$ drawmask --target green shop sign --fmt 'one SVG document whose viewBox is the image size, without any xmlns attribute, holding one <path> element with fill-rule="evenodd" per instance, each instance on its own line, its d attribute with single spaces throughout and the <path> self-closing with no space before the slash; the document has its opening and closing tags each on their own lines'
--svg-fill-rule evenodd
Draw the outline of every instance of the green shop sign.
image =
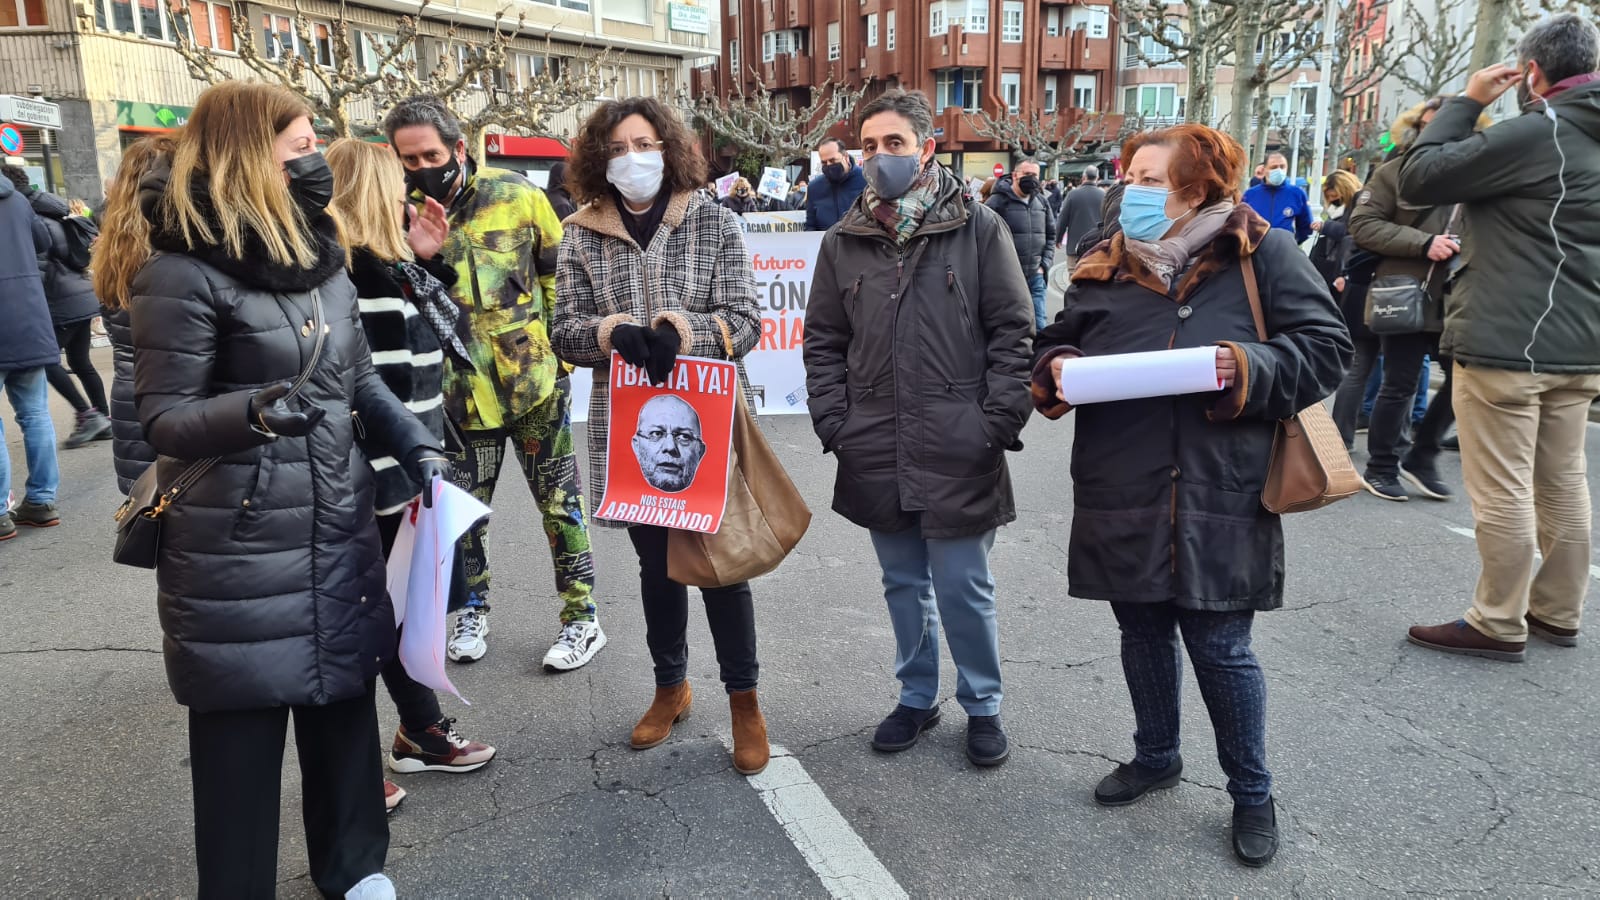
<svg viewBox="0 0 1600 900">
<path fill-rule="evenodd" d="M 192 107 L 175 105 L 165 105 L 119 100 L 117 104 L 117 124 L 119 128 L 158 129 L 165 130 L 176 129 L 186 123 L 192 111 Z"/>
</svg>

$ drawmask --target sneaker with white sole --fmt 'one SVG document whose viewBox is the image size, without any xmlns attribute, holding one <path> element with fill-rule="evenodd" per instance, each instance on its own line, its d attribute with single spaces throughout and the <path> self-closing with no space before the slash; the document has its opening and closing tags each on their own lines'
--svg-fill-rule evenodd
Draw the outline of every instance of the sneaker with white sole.
<svg viewBox="0 0 1600 900">
<path fill-rule="evenodd" d="M 393 814 L 407 796 L 407 791 L 390 781 L 384 780 L 384 787 L 386 814 Z"/>
<path fill-rule="evenodd" d="M 1453 492 L 1448 484 L 1443 481 L 1437 474 L 1421 468 L 1413 469 L 1402 467 L 1400 471 L 1401 478 L 1425 497 L 1439 501 L 1447 501 L 1453 498 Z"/>
<path fill-rule="evenodd" d="M 345 893 L 345 900 L 396 900 L 396 893 L 394 885 L 385 875 L 379 873 L 365 877 Z"/>
<path fill-rule="evenodd" d="M 447 646 L 447 658 L 453 662 L 462 663 L 470 663 L 482 658 L 487 652 L 486 638 L 490 630 L 487 608 L 469 606 L 458 615 L 453 631 Z"/>
<path fill-rule="evenodd" d="M 430 771 L 460 773 L 470 772 L 481 768 L 493 758 L 496 752 L 494 747 L 461 737 L 454 727 L 454 719 L 446 717 L 420 732 L 410 732 L 403 727 L 397 731 L 388 760 L 389 768 L 395 773 L 412 774 Z"/>
<path fill-rule="evenodd" d="M 559 636 L 544 658 L 543 665 L 545 669 L 553 671 L 569 671 L 581 667 L 587 663 L 605 646 L 607 639 L 597 621 L 574 621 L 565 624 Z"/>
</svg>

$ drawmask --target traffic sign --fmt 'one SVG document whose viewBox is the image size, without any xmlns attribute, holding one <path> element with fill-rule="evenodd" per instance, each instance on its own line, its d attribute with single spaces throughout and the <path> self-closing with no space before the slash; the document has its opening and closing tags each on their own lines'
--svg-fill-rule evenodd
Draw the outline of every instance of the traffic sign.
<svg viewBox="0 0 1600 900">
<path fill-rule="evenodd" d="M 26 126 L 57 130 L 62 128 L 61 106 L 55 103 L 10 95 L 0 95 L 0 121 Z"/>
<path fill-rule="evenodd" d="M 0 125 L 0 151 L 9 156 L 21 155 L 23 147 L 23 140 L 21 134 L 13 125 Z"/>
<path fill-rule="evenodd" d="M 1005 171 L 1003 164 L 996 163 L 993 168 L 993 175 L 997 178 L 1002 177 Z"/>
</svg>

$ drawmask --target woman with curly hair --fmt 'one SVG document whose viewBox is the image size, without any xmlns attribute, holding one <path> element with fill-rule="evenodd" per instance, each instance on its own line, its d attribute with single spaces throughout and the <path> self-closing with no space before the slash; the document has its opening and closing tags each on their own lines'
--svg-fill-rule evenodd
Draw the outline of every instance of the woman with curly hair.
<svg viewBox="0 0 1600 900">
<path fill-rule="evenodd" d="M 740 360 L 756 346 L 761 333 L 754 278 L 738 217 L 699 190 L 707 174 L 694 137 L 674 111 L 653 98 L 631 98 L 602 103 L 583 125 L 575 144 L 567 185 L 581 208 L 567 221 L 556 270 L 560 302 L 554 312 L 553 348 L 563 361 L 594 370 L 588 426 L 592 496 L 604 496 L 609 411 L 608 375 L 613 349 L 629 364 L 645 368 L 656 381 L 664 379 L 679 355 Z M 691 691 L 687 679 L 687 588 L 668 577 L 666 528 L 632 524 L 628 533 L 640 560 L 642 597 L 656 684 L 655 698 L 632 732 L 631 746 L 641 750 L 661 744 L 690 709 Z M 732 711 L 735 768 L 746 775 L 762 772 L 770 758 L 766 730 L 756 694 L 758 669 L 753 599 L 748 582 L 702 591 L 722 679 Z M 741 362 L 740 381 L 749 408 L 755 407 Z M 680 441 L 685 438 L 667 433 L 654 440 Z"/>
</svg>

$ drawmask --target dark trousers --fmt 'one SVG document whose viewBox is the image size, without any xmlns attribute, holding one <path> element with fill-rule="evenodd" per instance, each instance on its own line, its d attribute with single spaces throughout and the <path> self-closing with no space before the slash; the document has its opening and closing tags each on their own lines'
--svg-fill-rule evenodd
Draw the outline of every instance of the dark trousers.
<svg viewBox="0 0 1600 900">
<path fill-rule="evenodd" d="M 71 373 L 58 362 L 46 367 L 46 376 L 50 385 L 81 414 L 92 408 L 102 413 L 108 413 L 109 409 L 102 380 L 91 359 L 92 340 L 91 319 L 55 327 L 58 342 L 65 353 Z M 83 386 L 82 394 L 71 378 L 75 374 Z"/>
<path fill-rule="evenodd" d="M 1358 339 L 1354 339 L 1355 353 L 1336 394 L 1332 414 L 1335 423 L 1347 447 L 1353 447 L 1358 419 L 1362 409 L 1367 381 L 1379 358 L 1381 345 L 1378 339 Z"/>
<path fill-rule="evenodd" d="M 412 679 L 403 666 L 397 651 L 381 671 L 384 685 L 396 707 L 403 727 L 409 731 L 420 732 L 440 721 L 443 715 L 437 696 L 432 689 Z M 385 560 L 389 558 L 403 513 L 382 515 L 377 517 Z M 460 560 L 458 548 L 457 570 L 459 579 Z"/>
<path fill-rule="evenodd" d="M 1384 363 L 1383 381 L 1371 416 L 1368 444 L 1367 472 L 1369 476 L 1397 477 L 1402 463 L 1407 469 L 1432 475 L 1435 471 L 1440 441 L 1454 420 L 1452 400 L 1453 367 L 1444 359 L 1445 379 L 1420 422 L 1414 429 L 1409 428 L 1413 398 L 1421 377 L 1423 361 L 1430 353 L 1438 357 L 1438 335 L 1425 333 L 1382 336 Z"/>
<path fill-rule="evenodd" d="M 1265 761 L 1266 690 L 1263 674 L 1250 646 L 1253 612 L 1206 612 L 1183 609 L 1169 603 L 1111 603 L 1121 631 L 1121 659 L 1135 715 L 1136 764 L 1163 770 L 1179 756 L 1182 659 L 1178 639 L 1180 630 L 1214 729 L 1219 761 L 1229 780 L 1227 789 L 1238 806 L 1265 804 L 1271 793 L 1271 776 Z"/>
<path fill-rule="evenodd" d="M 288 718 L 292 715 L 302 780 L 302 807 L 312 880 L 325 897 L 339 897 L 363 878 L 383 871 L 389 841 L 373 688 L 369 682 L 364 695 L 330 705 L 189 714 L 189 736 L 200 898 L 258 898 L 269 900 L 275 896 L 282 764 Z"/>
<path fill-rule="evenodd" d="M 654 526 L 632 526 L 627 530 L 640 560 L 641 593 L 647 629 L 646 640 L 654 665 L 656 685 L 663 687 L 679 684 L 686 679 L 688 651 L 686 634 L 688 615 L 688 588 L 669 579 L 667 555 L 668 529 Z M 723 685 L 729 693 L 755 689 L 759 680 L 753 598 L 748 582 L 725 587 L 701 589 Z"/>
</svg>

